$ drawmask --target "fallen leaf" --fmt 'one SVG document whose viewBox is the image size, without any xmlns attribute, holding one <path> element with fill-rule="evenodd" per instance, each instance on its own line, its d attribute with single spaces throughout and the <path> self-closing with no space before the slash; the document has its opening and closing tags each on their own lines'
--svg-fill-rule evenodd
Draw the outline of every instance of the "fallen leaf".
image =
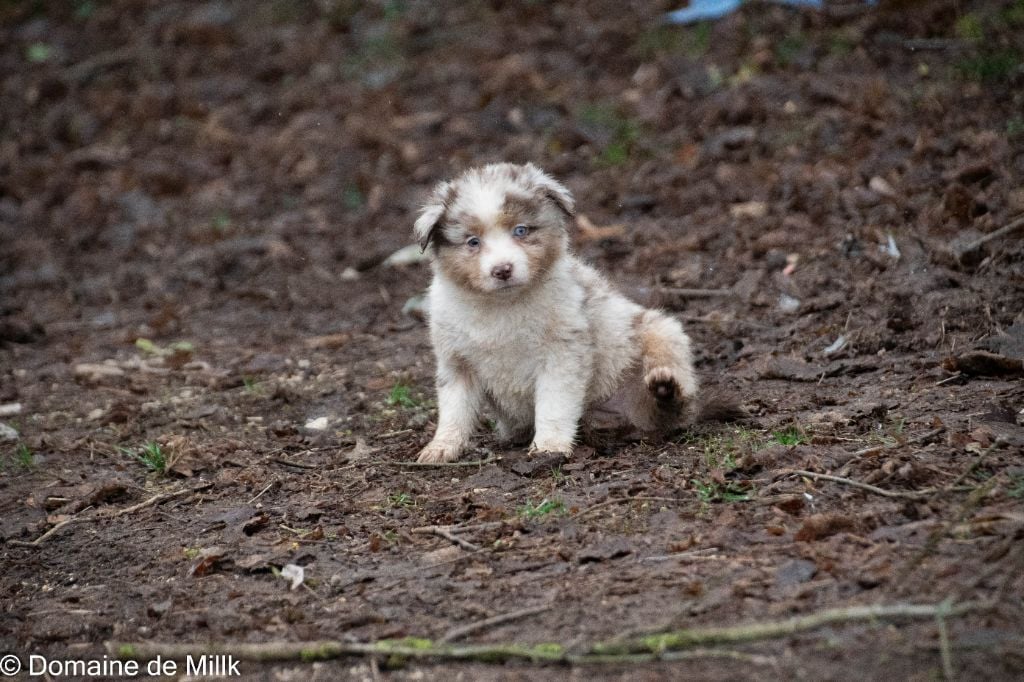
<svg viewBox="0 0 1024 682">
<path fill-rule="evenodd" d="M 213 572 L 224 559 L 226 555 L 225 548 L 218 546 L 213 546 L 202 550 L 197 561 L 190 570 L 190 575 L 194 577 L 201 577 Z"/>
</svg>

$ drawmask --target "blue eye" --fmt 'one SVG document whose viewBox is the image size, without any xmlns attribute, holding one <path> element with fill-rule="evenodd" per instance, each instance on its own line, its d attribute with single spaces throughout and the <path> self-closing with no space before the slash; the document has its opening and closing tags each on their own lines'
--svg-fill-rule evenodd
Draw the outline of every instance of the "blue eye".
<svg viewBox="0 0 1024 682">
<path fill-rule="evenodd" d="M 514 227 L 512 232 L 513 236 L 518 237 L 525 237 L 529 232 L 529 228 L 525 225 L 520 224 Z"/>
<path fill-rule="evenodd" d="M 481 242 L 479 238 L 474 236 L 469 238 L 466 242 L 467 246 L 474 248 L 479 246 Z"/>
</svg>

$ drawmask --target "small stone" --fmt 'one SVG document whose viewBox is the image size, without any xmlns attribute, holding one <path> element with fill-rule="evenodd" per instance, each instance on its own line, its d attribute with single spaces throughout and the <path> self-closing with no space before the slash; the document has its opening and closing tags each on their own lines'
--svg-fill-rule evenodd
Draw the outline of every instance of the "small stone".
<svg viewBox="0 0 1024 682">
<path fill-rule="evenodd" d="M 868 186 L 870 189 L 880 195 L 891 198 L 895 198 L 897 196 L 896 192 L 889 182 L 879 176 L 875 176 L 870 179 Z"/>
<path fill-rule="evenodd" d="M 741 203 L 733 204 L 730 208 L 730 213 L 733 218 L 749 218 L 754 219 L 766 217 L 768 210 L 767 203 L 760 201 L 750 201 Z"/>
<path fill-rule="evenodd" d="M 8 403 L 0 405 L 0 417 L 8 417 L 17 415 L 22 412 L 22 407 L 21 403 Z"/>
<path fill-rule="evenodd" d="M 786 294 L 781 294 L 779 298 L 778 305 L 781 312 L 788 313 L 793 313 L 797 311 L 801 304 L 800 300 Z"/>
<path fill-rule="evenodd" d="M 75 366 L 73 371 L 75 378 L 94 383 L 98 383 L 111 380 L 118 379 L 124 376 L 124 371 L 115 365 L 99 363 L 82 363 Z"/>
<path fill-rule="evenodd" d="M 19 439 L 19 432 L 12 427 L 0 421 L 0 441 L 11 441 Z"/>
<path fill-rule="evenodd" d="M 353 267 L 349 266 L 344 269 L 339 276 L 340 281 L 355 281 L 359 280 L 361 276 L 359 272 Z"/>
<path fill-rule="evenodd" d="M 327 417 L 320 417 L 308 421 L 303 427 L 310 430 L 319 431 L 326 430 L 328 426 L 329 421 Z"/>
</svg>

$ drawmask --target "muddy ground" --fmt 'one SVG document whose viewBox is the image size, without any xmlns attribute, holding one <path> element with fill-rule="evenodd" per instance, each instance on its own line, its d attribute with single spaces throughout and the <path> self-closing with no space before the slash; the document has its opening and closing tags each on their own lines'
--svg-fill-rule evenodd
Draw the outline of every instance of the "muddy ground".
<svg viewBox="0 0 1024 682">
<path fill-rule="evenodd" d="M 455 627 L 536 605 L 550 609 L 465 635 L 459 642 L 585 643 L 673 628 L 748 623 L 854 605 L 981 601 L 991 608 L 948 620 L 950 672 L 965 679 L 1019 679 L 1024 673 L 1024 384 L 1024 252 L 1020 230 L 973 246 L 1024 211 L 1024 5 L 1019 2 L 890 2 L 876 8 L 832 4 L 824 13 L 757 4 L 713 23 L 677 28 L 658 23 L 672 2 L 190 2 L 6 1 L 0 9 L 0 443 L 0 653 L 96 659 L 108 640 L 178 642 L 441 637 Z M 475 163 L 534 160 L 570 185 L 585 218 L 575 247 L 630 293 L 678 314 L 695 340 L 703 384 L 742 401 L 748 420 L 700 425 L 660 443 L 620 430 L 593 428 L 571 461 L 538 462 L 482 433 L 472 467 L 410 468 L 436 421 L 430 344 L 413 302 L 430 278 L 425 264 L 390 267 L 383 259 L 410 242 L 413 213 L 433 183 Z M 932 679 L 943 677 L 939 624 L 929 619 L 832 625 L 779 639 L 728 646 L 736 657 L 585 667 L 379 661 L 242 663 L 249 679 L 693 678 Z M 415 529 L 458 524 L 465 547 Z M 293 590 L 279 574 L 289 564 L 303 567 L 305 584 Z"/>
</svg>

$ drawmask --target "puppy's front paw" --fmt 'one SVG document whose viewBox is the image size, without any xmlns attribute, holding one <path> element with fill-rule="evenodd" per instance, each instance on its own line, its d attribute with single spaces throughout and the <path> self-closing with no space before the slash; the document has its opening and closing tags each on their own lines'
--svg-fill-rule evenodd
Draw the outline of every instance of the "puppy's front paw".
<svg viewBox="0 0 1024 682">
<path fill-rule="evenodd" d="M 528 454 L 533 455 L 539 453 L 553 453 L 568 456 L 572 454 L 573 446 L 571 442 L 567 442 L 547 439 L 542 440 L 538 439 L 533 442 L 529 447 Z"/>
<path fill-rule="evenodd" d="M 667 407 L 682 404 L 691 396 L 687 395 L 684 387 L 689 384 L 676 368 L 665 366 L 652 368 L 645 376 L 644 382 L 648 390 L 660 406 Z"/>
<path fill-rule="evenodd" d="M 434 440 L 421 450 L 417 458 L 417 462 L 422 463 L 439 463 L 452 462 L 458 459 L 462 452 L 462 448 L 456 444 L 444 442 Z"/>
</svg>

